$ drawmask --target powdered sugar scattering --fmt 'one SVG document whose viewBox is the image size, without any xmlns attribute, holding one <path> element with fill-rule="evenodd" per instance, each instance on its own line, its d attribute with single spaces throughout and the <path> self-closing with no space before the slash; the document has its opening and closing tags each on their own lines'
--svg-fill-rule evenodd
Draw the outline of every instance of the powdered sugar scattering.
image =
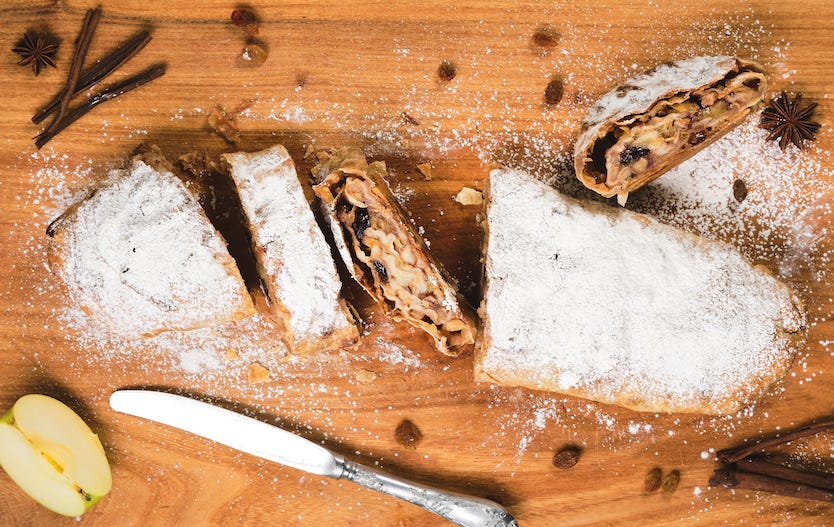
<svg viewBox="0 0 834 527">
<path fill-rule="evenodd" d="M 401 365 L 405 371 L 419 368 L 423 365 L 419 356 L 411 350 L 394 343 L 385 340 L 381 338 L 376 338 L 375 345 L 380 353 L 377 358 L 381 361 L 393 365 Z"/>
<path fill-rule="evenodd" d="M 814 249 L 813 245 L 818 238 L 807 223 L 807 216 L 817 210 L 824 211 L 825 186 L 819 182 L 829 180 L 834 174 L 821 160 L 829 157 L 827 153 L 814 150 L 802 151 L 792 147 L 783 152 L 775 142 L 766 141 L 767 132 L 757 127 L 757 117 L 753 117 L 709 147 L 656 180 L 641 193 L 633 193 L 627 207 L 651 214 L 666 223 L 693 230 L 699 234 L 731 241 L 749 257 L 757 261 L 781 260 L 781 267 L 775 270 L 788 278 L 797 271 L 792 266 Z M 739 178 L 749 191 L 741 203 L 734 198 L 733 185 Z"/>
</svg>

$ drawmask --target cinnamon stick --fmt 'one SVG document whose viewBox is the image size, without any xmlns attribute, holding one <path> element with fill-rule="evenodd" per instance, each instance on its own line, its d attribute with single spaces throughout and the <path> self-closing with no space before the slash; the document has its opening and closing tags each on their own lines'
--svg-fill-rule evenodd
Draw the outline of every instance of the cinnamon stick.
<svg viewBox="0 0 834 527">
<path fill-rule="evenodd" d="M 109 87 L 94 95 L 75 109 L 63 116 L 53 130 L 48 129 L 36 137 L 36 145 L 38 149 L 42 147 L 64 129 L 98 105 L 129 92 L 159 77 L 165 73 L 165 66 L 160 64 L 152 67 L 138 74 Z"/>
<path fill-rule="evenodd" d="M 752 457 L 741 460 L 736 464 L 739 471 L 764 475 L 813 486 L 834 492 L 834 474 L 812 471 L 807 471 L 796 469 L 779 464 L 771 463 L 764 459 L 757 457 Z"/>
<path fill-rule="evenodd" d="M 834 492 L 806 484 L 789 481 L 772 476 L 738 471 L 734 466 L 728 466 L 715 471 L 709 482 L 709 486 L 733 489 L 742 489 L 766 492 L 774 494 L 818 501 L 834 502 Z"/>
<path fill-rule="evenodd" d="M 815 423 L 792 432 L 788 432 L 781 436 L 760 442 L 756 444 L 730 449 L 721 450 L 716 455 L 719 460 L 725 463 L 733 463 L 745 458 L 755 453 L 761 452 L 769 448 L 777 446 L 830 429 L 834 428 L 834 419 L 829 419 Z"/>
<path fill-rule="evenodd" d="M 75 86 L 72 96 L 73 98 L 96 84 L 132 58 L 148 44 L 152 38 L 148 31 L 141 32 L 100 60 L 81 74 Z M 38 124 L 58 108 L 63 94 L 63 90 L 32 117 L 32 122 Z"/>
<path fill-rule="evenodd" d="M 98 23 L 101 16 L 101 9 L 97 7 L 86 12 L 82 27 L 78 36 L 70 66 L 68 77 L 65 85 L 61 92 L 57 112 L 53 120 L 43 133 L 53 133 L 63 119 L 66 112 L 75 87 L 78 82 L 78 78 Z"/>
</svg>

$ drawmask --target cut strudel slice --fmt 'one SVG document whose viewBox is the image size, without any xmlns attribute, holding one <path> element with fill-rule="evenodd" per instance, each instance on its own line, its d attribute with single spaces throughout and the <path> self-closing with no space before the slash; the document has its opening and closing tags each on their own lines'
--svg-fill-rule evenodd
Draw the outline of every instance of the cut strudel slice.
<svg viewBox="0 0 834 527">
<path fill-rule="evenodd" d="M 482 330 L 475 363 L 477 380 L 559 392 L 643 411 L 730 414 L 758 399 L 790 367 L 796 350 L 804 338 L 804 314 L 794 292 L 760 266 L 753 266 L 732 247 L 667 226 L 645 215 L 599 203 L 578 201 L 563 195 L 524 172 L 497 169 L 490 174 L 487 191 L 485 255 L 485 292 L 481 308 Z"/>
<path fill-rule="evenodd" d="M 189 330 L 218 325 L 254 314 L 254 306 L 224 240 L 211 224 L 199 204 L 158 153 L 148 152 L 146 156 L 137 156 L 126 170 L 112 170 L 107 181 L 82 201 L 72 206 L 47 229 L 50 268 L 62 277 L 73 300 L 114 334 L 127 337 L 150 336 L 167 330 Z"/>
<path fill-rule="evenodd" d="M 363 153 L 357 148 L 343 148 L 325 157 L 313 170 L 318 182 L 314 189 L 323 202 L 342 257 L 356 279 L 377 301 L 395 315 L 424 330 L 434 338 L 437 347 L 442 353 L 453 356 L 474 342 L 476 331 L 475 315 L 440 264 L 431 255 L 424 241 L 394 197 L 383 177 L 387 169 L 382 162 L 367 163 Z"/>
<path fill-rule="evenodd" d="M 764 98 L 767 82 L 761 66 L 753 62 L 726 56 L 703 56 L 661 65 L 652 72 L 632 79 L 603 96 L 584 119 L 574 151 L 575 173 L 585 186 L 606 197 L 617 196 L 620 203 L 624 204 L 629 192 L 636 190 L 693 155 L 742 122 Z"/>
<path fill-rule="evenodd" d="M 295 166 L 286 149 L 280 144 L 254 153 L 230 153 L 223 156 L 236 187 L 247 223 L 260 276 L 267 289 L 271 310 L 283 324 L 288 334 L 288 343 L 293 350 L 299 353 L 337 349 L 353 345 L 360 338 L 357 325 L 347 305 L 340 297 L 341 283 L 328 245 L 316 222 L 297 176 Z"/>
</svg>

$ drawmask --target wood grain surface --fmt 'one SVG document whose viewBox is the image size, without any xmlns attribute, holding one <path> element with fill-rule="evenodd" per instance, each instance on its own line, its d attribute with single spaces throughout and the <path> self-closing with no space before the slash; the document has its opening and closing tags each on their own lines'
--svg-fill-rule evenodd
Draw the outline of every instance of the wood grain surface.
<svg viewBox="0 0 834 527">
<path fill-rule="evenodd" d="M 243 38 L 229 22 L 233 1 L 103 1 L 104 14 L 89 54 L 94 60 L 144 27 L 153 33 L 153 42 L 112 78 L 119 79 L 161 61 L 168 65 L 165 77 L 94 110 L 38 152 L 31 139 L 39 130 L 29 119 L 64 83 L 76 34 L 90 1 L 13 0 L 0 4 L 0 123 L 0 410 L 30 391 L 50 394 L 70 404 L 99 433 L 113 467 L 113 492 L 78 521 L 59 517 L 36 504 L 0 473 L 0 524 L 18 526 L 74 525 L 99 526 L 301 525 L 418 527 L 447 524 L 421 509 L 342 482 L 303 474 L 159 425 L 116 414 L 107 405 L 108 394 L 121 387 L 161 387 L 207 398 L 289 428 L 346 456 L 428 484 L 494 499 L 509 507 L 522 526 L 834 525 L 834 506 L 758 493 L 707 488 L 716 450 L 831 414 L 834 380 L 832 287 L 812 265 L 786 277 L 802 296 L 811 316 L 808 346 L 789 376 L 757 405 L 736 416 L 650 415 L 557 395 L 473 383 L 470 354 L 453 359 L 438 355 L 427 337 L 387 318 L 352 284 L 345 291 L 369 323 L 361 346 L 355 351 L 294 361 L 271 350 L 277 337 L 268 331 L 243 336 L 244 327 L 225 330 L 273 371 L 269 383 L 250 385 L 245 378 L 246 360 L 231 360 L 209 346 L 188 351 L 219 355 L 196 373 L 184 367 L 183 349 L 144 342 L 117 344 L 73 330 L 64 315 L 71 303 L 45 264 L 44 229 L 70 195 L 82 195 L 143 141 L 156 144 L 172 159 L 197 147 L 212 156 L 232 148 L 206 126 L 207 114 L 215 107 L 248 107 L 238 118 L 245 150 L 283 142 L 306 175 L 306 148 L 357 144 L 388 164 L 392 184 L 436 253 L 473 303 L 479 303 L 479 210 L 451 200 L 462 186 L 481 187 L 490 165 L 507 162 L 559 179 L 583 114 L 594 99 L 629 76 L 663 61 L 709 52 L 755 57 L 767 66 L 773 90 L 803 91 L 807 100 L 818 102 L 823 129 L 813 149 L 803 152 L 827 175 L 834 143 L 829 128 L 834 80 L 834 4 L 826 0 L 796 2 L 708 0 L 679 2 L 588 0 L 569 2 L 253 2 L 270 56 L 259 68 L 239 64 Z M 9 51 L 27 29 L 46 29 L 61 40 L 57 66 L 36 77 Z M 834 471 L 834 435 L 822 434 L 786 449 L 806 465 Z M 833 245 L 825 206 L 804 218 L 818 238 L 811 263 L 823 266 Z M 675 493 L 644 493 L 644 475 L 654 467 L 682 473 Z M 226 231 L 236 232 L 223 211 L 222 181 L 194 181 Z M 395 442 L 394 428 L 406 417 L 418 425 L 425 437 L 414 449 Z M 568 470 L 557 470 L 550 461 L 557 450 L 569 442 L 584 448 L 579 464 Z M 544 87 L 555 75 L 564 80 L 564 99 L 552 107 L 543 102 Z M 553 48 L 536 47 L 530 37 L 545 24 L 561 35 Z M 437 80 L 437 66 L 445 59 L 455 63 L 457 76 L 446 83 Z M 781 250 L 752 255 L 775 269 Z M 796 184 L 825 189 L 834 181 L 809 179 Z M 415 167 L 426 161 L 434 167 L 429 181 Z M 359 371 L 374 372 L 375 380 L 360 383 Z M 733 239 L 745 251 L 749 242 Z"/>
</svg>

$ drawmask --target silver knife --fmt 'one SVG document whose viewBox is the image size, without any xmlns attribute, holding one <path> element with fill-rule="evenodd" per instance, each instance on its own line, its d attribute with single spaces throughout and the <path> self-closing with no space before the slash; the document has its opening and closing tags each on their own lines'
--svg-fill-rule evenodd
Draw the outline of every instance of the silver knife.
<svg viewBox="0 0 834 527">
<path fill-rule="evenodd" d="M 120 390 L 111 394 L 110 405 L 114 410 L 178 428 L 259 457 L 310 473 L 340 479 L 344 478 L 363 486 L 395 497 L 419 506 L 462 527 L 518 527 L 514 518 L 506 509 L 491 501 L 441 490 L 407 481 L 366 466 L 349 461 L 310 441 L 285 430 L 235 412 L 193 399 L 173 394 L 148 390 Z"/>
</svg>

